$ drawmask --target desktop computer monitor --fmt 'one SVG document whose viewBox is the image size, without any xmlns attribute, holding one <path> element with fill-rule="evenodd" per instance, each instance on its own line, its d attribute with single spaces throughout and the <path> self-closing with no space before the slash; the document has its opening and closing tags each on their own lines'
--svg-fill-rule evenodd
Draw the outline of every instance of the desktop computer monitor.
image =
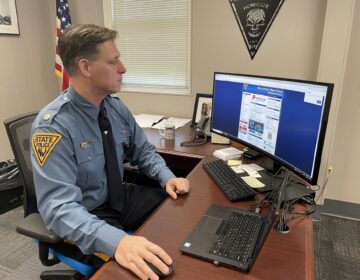
<svg viewBox="0 0 360 280">
<path fill-rule="evenodd" d="M 317 82 L 239 74 L 222 73 L 214 72 L 213 97 L 211 131 L 229 138 L 261 153 L 289 169 L 313 185 L 317 183 L 321 157 L 333 89 L 333 84 Z"/>
</svg>

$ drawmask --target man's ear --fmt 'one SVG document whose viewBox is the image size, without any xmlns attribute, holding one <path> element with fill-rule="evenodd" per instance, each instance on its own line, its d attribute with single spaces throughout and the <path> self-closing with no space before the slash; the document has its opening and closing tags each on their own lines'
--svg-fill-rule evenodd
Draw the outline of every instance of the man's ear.
<svg viewBox="0 0 360 280">
<path fill-rule="evenodd" d="M 84 76 L 86 77 L 90 77 L 89 66 L 90 61 L 84 58 L 83 58 L 79 60 L 78 63 L 79 72 Z"/>
</svg>

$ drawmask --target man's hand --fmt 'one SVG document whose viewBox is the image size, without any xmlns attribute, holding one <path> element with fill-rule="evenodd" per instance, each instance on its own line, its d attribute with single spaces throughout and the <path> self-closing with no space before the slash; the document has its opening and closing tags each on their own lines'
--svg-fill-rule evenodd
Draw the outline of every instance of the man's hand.
<svg viewBox="0 0 360 280">
<path fill-rule="evenodd" d="M 166 184 L 166 191 L 169 195 L 171 197 L 174 199 L 177 199 L 177 195 L 179 194 L 183 194 L 188 193 L 190 189 L 189 182 L 187 179 L 183 178 L 175 178 L 168 180 L 168 182 Z"/>
<path fill-rule="evenodd" d="M 125 236 L 119 243 L 115 252 L 114 256 L 116 261 L 121 265 L 126 268 L 130 270 L 135 274 L 141 279 L 145 280 L 149 279 L 154 280 L 158 280 L 159 278 L 149 267 L 144 260 L 150 262 L 161 270 L 165 274 L 169 273 L 168 267 L 164 263 L 164 262 L 169 265 L 172 264 L 172 259 L 162 248 L 155 244 L 149 241 L 145 238 L 140 236 Z"/>
</svg>

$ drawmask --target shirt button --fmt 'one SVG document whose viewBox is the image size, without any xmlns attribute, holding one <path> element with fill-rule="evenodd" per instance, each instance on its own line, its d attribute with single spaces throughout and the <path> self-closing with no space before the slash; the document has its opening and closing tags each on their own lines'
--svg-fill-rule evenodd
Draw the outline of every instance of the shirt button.
<svg viewBox="0 0 360 280">
<path fill-rule="evenodd" d="M 66 97 L 63 97 L 63 100 L 66 101 L 68 100 L 68 97 L 64 96 Z"/>
<path fill-rule="evenodd" d="M 91 160 L 91 156 L 88 156 L 88 160 Z"/>
</svg>

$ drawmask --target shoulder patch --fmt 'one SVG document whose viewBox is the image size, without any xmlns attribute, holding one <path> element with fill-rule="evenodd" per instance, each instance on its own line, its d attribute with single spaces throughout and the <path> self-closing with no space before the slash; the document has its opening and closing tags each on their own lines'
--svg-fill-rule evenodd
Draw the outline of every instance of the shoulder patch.
<svg viewBox="0 0 360 280">
<path fill-rule="evenodd" d="M 39 133 L 34 133 L 32 137 L 32 147 L 37 160 L 40 166 L 43 166 L 46 160 L 51 153 L 53 149 L 60 140 L 62 137 L 62 135 L 55 133 L 51 133 L 41 132 Z"/>
</svg>

